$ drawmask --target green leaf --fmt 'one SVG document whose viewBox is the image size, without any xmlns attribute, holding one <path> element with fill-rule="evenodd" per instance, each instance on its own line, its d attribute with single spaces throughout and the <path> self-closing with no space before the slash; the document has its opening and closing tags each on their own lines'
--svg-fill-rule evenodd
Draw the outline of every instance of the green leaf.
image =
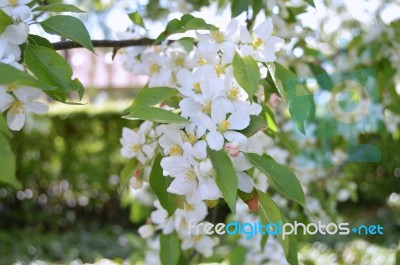
<svg viewBox="0 0 400 265">
<path fill-rule="evenodd" d="M 241 133 L 248 137 L 250 137 L 257 133 L 259 131 L 266 128 L 267 126 L 266 120 L 259 116 L 253 115 L 251 115 L 250 118 L 250 123 L 248 127 L 244 129 L 239 131 Z"/>
<path fill-rule="evenodd" d="M 238 178 L 235 170 L 233 166 L 232 162 L 227 154 L 223 150 L 217 151 L 213 150 L 209 148 L 207 150 L 208 155 L 210 158 L 214 168 L 216 174 L 215 179 L 217 185 L 221 192 L 223 197 L 227 203 L 232 212 L 235 213 L 236 209 L 236 201 L 238 186 Z"/>
<path fill-rule="evenodd" d="M 12 134 L 8 127 L 8 126 L 4 117 L 1 113 L 0 115 L 0 134 L 4 134 L 4 136 L 8 137 L 6 138 L 11 138 L 12 136 Z"/>
<path fill-rule="evenodd" d="M 167 192 L 167 189 L 170 185 L 172 181 L 172 178 L 168 176 L 163 176 L 163 170 L 161 166 L 161 162 L 162 156 L 158 155 L 155 159 L 153 165 L 150 175 L 149 183 L 152 189 L 156 195 L 162 207 L 167 211 L 169 215 L 172 215 L 175 211 L 177 207 L 176 202 L 176 195 Z"/>
<path fill-rule="evenodd" d="M 319 86 L 322 90 L 331 91 L 334 85 L 332 80 L 328 73 L 320 66 L 318 64 L 310 63 L 308 64 L 314 76 L 313 76 L 317 81 Z"/>
<path fill-rule="evenodd" d="M 12 18 L 7 15 L 1 8 L 0 10 L 0 33 L 3 33 L 7 27 L 8 26 L 12 24 L 13 24 Z"/>
<path fill-rule="evenodd" d="M 47 39 L 37 35 L 31 34 L 29 34 L 28 37 L 28 43 L 34 45 L 46 47 L 52 49 L 54 49 L 54 47 L 51 42 L 47 40 Z"/>
<path fill-rule="evenodd" d="M 164 101 L 177 94 L 178 90 L 173 88 L 165 87 L 155 87 L 151 88 L 145 88 L 140 91 L 136 96 L 133 102 L 124 112 L 128 112 L 141 107 L 151 107 Z"/>
<path fill-rule="evenodd" d="M 245 248 L 241 246 L 237 246 L 239 247 L 235 247 L 231 252 L 229 257 L 230 265 L 241 265 L 246 264 L 246 254 L 248 250 Z"/>
<path fill-rule="evenodd" d="M 304 1 L 315 8 L 316 8 L 314 1 L 315 0 L 304 0 Z"/>
<path fill-rule="evenodd" d="M 218 29 L 214 25 L 208 24 L 202 19 L 193 16 L 188 14 L 186 14 L 181 17 L 181 20 L 175 19 L 171 20 L 166 26 L 166 30 L 161 33 L 157 38 L 155 42 L 155 44 L 160 43 L 166 39 L 170 36 L 177 33 L 183 33 L 190 30 L 214 30 Z"/>
<path fill-rule="evenodd" d="M 264 6 L 264 5 L 263 1 L 257 0 L 251 0 L 253 16 L 254 19 L 261 10 Z"/>
<path fill-rule="evenodd" d="M 134 13 L 129 13 L 128 15 L 132 22 L 141 27 L 145 29 L 146 29 L 143 19 L 139 12 L 132 12 Z"/>
<path fill-rule="evenodd" d="M 33 11 L 52 12 L 53 12 L 59 13 L 64 12 L 85 13 L 86 12 L 73 5 L 67 4 L 57 3 L 53 3 L 55 4 L 51 4 L 37 7 Z"/>
<path fill-rule="evenodd" d="M 40 88 L 50 95 L 54 95 L 53 99 L 58 99 L 57 95 L 61 97 L 58 93 L 56 88 L 43 83 L 33 77 L 26 72 L 25 71 L 21 71 L 7 64 L 0 63 L 0 85 L 8 85 L 12 84 L 17 85 L 24 85 L 33 87 Z"/>
<path fill-rule="evenodd" d="M 247 93 L 251 99 L 253 95 L 257 92 L 260 80 L 260 70 L 258 65 L 254 58 L 250 56 L 246 56 L 242 58 L 237 52 L 233 59 L 233 73 L 235 78 L 238 83 Z"/>
<path fill-rule="evenodd" d="M 173 233 L 167 235 L 161 234 L 160 237 L 160 260 L 162 265 L 175 265 L 178 263 L 180 256 L 180 242 L 177 234 L 175 230 Z"/>
<path fill-rule="evenodd" d="M 293 172 L 286 167 L 278 163 L 272 158 L 266 155 L 261 156 L 257 154 L 253 153 L 247 153 L 246 155 L 252 164 L 264 173 L 273 183 L 276 190 L 283 195 L 295 201 L 304 207 L 305 207 L 305 198 L 303 190 L 299 181 L 296 177 Z"/>
<path fill-rule="evenodd" d="M 70 16 L 60 15 L 56 15 L 58 16 L 53 16 L 44 21 L 40 23 L 44 30 L 48 33 L 57 35 L 71 40 L 76 42 L 80 44 L 84 47 L 93 52 L 94 51 L 90 36 L 84 24 L 77 18 Z"/>
<path fill-rule="evenodd" d="M 277 132 L 278 130 L 278 129 L 274 115 L 271 109 L 265 105 L 263 106 L 263 110 L 265 114 L 267 124 L 267 128 L 272 131 Z"/>
<path fill-rule="evenodd" d="M 129 179 L 134 175 L 134 171 L 137 165 L 137 161 L 135 158 L 131 158 L 126 164 L 122 170 L 120 176 L 121 177 L 120 182 L 119 188 L 120 192 L 124 191 L 128 185 Z"/>
<path fill-rule="evenodd" d="M 49 95 L 58 100 L 65 101 L 69 92 L 78 91 L 81 97 L 82 97 L 84 90 L 83 86 L 78 79 L 71 80 L 73 72 L 70 66 L 63 58 L 60 54 L 53 50 L 42 46 L 31 45 L 27 45 L 24 56 L 25 58 L 25 62 L 31 72 L 42 82 L 57 88 L 55 91 L 50 91 Z"/>
<path fill-rule="evenodd" d="M 286 102 L 288 106 L 290 115 L 295 122 L 298 129 L 305 135 L 305 122 L 311 120 L 315 106 L 313 99 L 313 95 L 309 92 L 299 79 L 289 70 L 283 66 L 278 63 L 269 63 L 267 65 L 269 72 L 276 87 L 280 94 Z"/>
<path fill-rule="evenodd" d="M 266 194 L 258 190 L 257 191 L 259 202 L 259 215 L 262 223 L 265 224 L 272 223 L 277 224 L 280 222 L 284 223 L 284 218 L 275 202 Z M 285 255 L 286 256 L 289 252 L 289 238 L 287 237 L 286 236 L 284 240 L 282 236 L 283 235 L 276 235 L 276 237 L 280 242 L 284 251 Z"/>
<path fill-rule="evenodd" d="M 290 235 L 288 236 L 289 242 L 289 249 L 287 255 L 286 253 L 286 258 L 289 264 L 292 265 L 298 265 L 298 253 L 297 240 L 295 235 Z"/>
<path fill-rule="evenodd" d="M 251 0 L 232 0 L 231 5 L 231 18 L 236 17 L 242 13 L 248 10 L 249 9 L 250 1 Z"/>
<path fill-rule="evenodd" d="M 140 107 L 142 108 L 137 108 L 128 115 L 124 116 L 123 118 L 131 120 L 146 120 L 161 123 L 184 123 L 189 121 L 179 115 L 174 113 L 173 112 L 158 108 L 154 107 Z"/>
<path fill-rule="evenodd" d="M 0 182 L 10 185 L 17 189 L 21 189 L 22 187 L 21 183 L 16 179 L 16 160 L 15 156 L 12 151 L 8 141 L 5 136 L 4 134 L 0 133 Z"/>
</svg>

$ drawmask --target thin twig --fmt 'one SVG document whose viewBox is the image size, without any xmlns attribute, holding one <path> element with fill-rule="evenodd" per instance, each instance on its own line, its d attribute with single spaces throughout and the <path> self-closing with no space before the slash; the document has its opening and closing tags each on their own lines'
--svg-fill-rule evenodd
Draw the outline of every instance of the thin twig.
<svg viewBox="0 0 400 265">
<path fill-rule="evenodd" d="M 106 48 L 114 48 L 114 50 L 117 50 L 125 47 L 136 46 L 149 46 L 154 45 L 155 40 L 146 38 L 142 38 L 144 39 L 130 40 L 92 40 L 93 47 Z M 76 42 L 72 41 L 59 41 L 61 42 L 57 42 L 53 43 L 54 48 L 57 50 L 63 50 L 76 48 L 80 48 L 84 47 L 80 44 Z"/>
</svg>

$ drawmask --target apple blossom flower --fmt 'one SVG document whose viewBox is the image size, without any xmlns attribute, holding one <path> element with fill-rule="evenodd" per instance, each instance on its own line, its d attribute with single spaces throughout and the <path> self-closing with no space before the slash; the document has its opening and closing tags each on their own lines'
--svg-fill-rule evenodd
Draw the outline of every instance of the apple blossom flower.
<svg viewBox="0 0 400 265">
<path fill-rule="evenodd" d="M 275 53 L 281 49 L 284 44 L 284 40 L 278 37 L 272 35 L 273 26 L 272 25 L 272 21 L 269 19 L 267 19 L 264 21 L 254 29 L 253 34 L 251 34 L 245 27 L 241 27 L 240 32 L 241 40 L 243 44 L 240 49 L 243 55 L 247 55 L 254 56 L 255 59 L 261 62 L 272 62 L 276 60 Z"/>
<path fill-rule="evenodd" d="M 7 123 L 10 129 L 16 131 L 21 130 L 25 123 L 26 115 L 27 112 L 30 112 L 38 114 L 45 114 L 48 110 L 48 106 L 44 103 L 35 101 L 42 95 L 42 92 L 38 89 L 30 87 L 26 87 L 10 86 L 6 87 L 4 86 L 0 86 L 0 111 L 3 112 L 8 110 L 7 115 Z"/>
</svg>

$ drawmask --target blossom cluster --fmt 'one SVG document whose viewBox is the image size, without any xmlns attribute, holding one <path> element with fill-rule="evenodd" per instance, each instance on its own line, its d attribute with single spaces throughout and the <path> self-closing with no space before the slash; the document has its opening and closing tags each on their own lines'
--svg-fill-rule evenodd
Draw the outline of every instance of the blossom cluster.
<svg viewBox="0 0 400 265">
<path fill-rule="evenodd" d="M 157 246 L 158 239 L 153 235 L 156 229 L 167 235 L 175 230 L 182 242 L 182 249 L 194 249 L 206 256 L 210 256 L 217 241 L 204 234 L 196 235 L 186 233 L 189 221 L 197 223 L 203 222 L 208 213 L 206 204 L 211 205 L 222 196 L 215 180 L 215 173 L 212 162 L 208 154 L 208 150 L 225 151 L 231 160 L 238 177 L 238 189 L 246 193 L 252 192 L 255 187 L 266 189 L 265 176 L 259 178 L 262 174 L 257 170 L 253 170 L 254 174 L 248 173 L 253 167 L 244 154 L 246 152 L 265 154 L 265 143 L 270 140 L 263 132 L 247 137 L 242 131 L 250 125 L 251 116 L 260 114 L 262 106 L 255 102 L 263 96 L 262 90 L 254 96 L 257 100 L 253 100 L 239 84 L 234 75 L 232 65 L 235 54 L 253 57 L 258 63 L 261 75 L 265 78 L 266 72 L 263 63 L 276 61 L 275 53 L 283 46 L 283 40 L 272 35 L 272 22 L 268 19 L 251 31 L 233 19 L 225 31 L 213 30 L 209 32 L 196 32 L 198 41 L 193 50 L 189 52 L 176 43 L 145 50 L 141 47 L 128 48 L 125 50 L 124 67 L 132 73 L 149 76 L 149 87 L 165 86 L 174 87 L 179 91 L 179 114 L 188 121 L 182 124 L 170 124 L 154 125 L 150 138 L 142 128 L 146 122 L 136 131 L 124 128 L 121 154 L 128 158 L 134 157 L 149 170 L 151 165 L 150 161 L 154 158 L 157 151 L 162 152 L 161 166 L 165 176 L 170 176 L 173 180 L 167 191 L 184 199 L 184 207 L 178 209 L 170 216 L 157 200 L 153 205 L 157 208 L 151 215 L 149 223 L 140 228 L 139 233 Z M 131 183 L 137 183 L 136 178 L 145 179 L 139 174 L 133 173 Z M 154 136 L 160 149 L 154 145 Z M 133 184 L 134 189 L 142 186 Z M 152 249 L 157 253 L 157 247 Z"/>
<path fill-rule="evenodd" d="M 18 0 L 12 1 L 2 0 L 0 3 L 0 7 L 3 12 L 10 17 L 13 23 L 9 25 L 5 28 L 4 32 L 0 33 L 0 63 L 8 64 L 22 71 L 25 69 L 20 63 L 21 57 L 21 45 L 27 42 L 29 32 L 29 28 L 27 23 L 31 18 L 32 14 L 31 9 L 26 5 L 31 1 L 27 0 Z M 21 130 L 25 122 L 27 112 L 32 112 L 38 114 L 43 114 L 48 111 L 48 107 L 46 104 L 36 101 L 43 93 L 38 89 L 26 86 L 12 85 L 7 86 L 0 86 L 0 112 L 4 112 L 8 110 L 7 115 L 7 123 L 10 129 L 16 131 Z"/>
</svg>

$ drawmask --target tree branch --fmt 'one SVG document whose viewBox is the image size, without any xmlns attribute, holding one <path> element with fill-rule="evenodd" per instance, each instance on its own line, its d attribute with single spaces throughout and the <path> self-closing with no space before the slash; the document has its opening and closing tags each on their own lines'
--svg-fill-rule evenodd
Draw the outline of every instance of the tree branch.
<svg viewBox="0 0 400 265">
<path fill-rule="evenodd" d="M 135 46 L 149 46 L 154 45 L 155 40 L 146 38 L 142 38 L 144 39 L 130 40 L 92 40 L 93 45 L 94 47 L 109 48 L 114 48 L 115 51 L 122 48 L 126 47 Z M 61 42 L 57 42 L 53 43 L 55 50 L 63 50 L 76 48 L 80 48 L 84 47 L 80 44 L 72 41 L 59 41 Z"/>
</svg>

